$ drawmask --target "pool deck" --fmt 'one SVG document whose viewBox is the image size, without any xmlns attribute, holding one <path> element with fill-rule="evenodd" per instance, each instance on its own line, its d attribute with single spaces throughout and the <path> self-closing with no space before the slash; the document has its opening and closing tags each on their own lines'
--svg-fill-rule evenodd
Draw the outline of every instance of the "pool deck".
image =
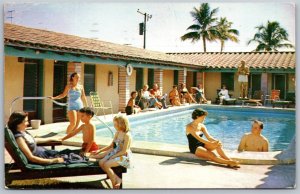
<svg viewBox="0 0 300 194">
<path fill-rule="evenodd" d="M 295 140 L 293 140 L 287 150 L 283 151 L 262 153 L 260 152 L 247 152 L 227 151 L 228 155 L 233 158 L 239 160 L 242 165 L 240 169 L 232 169 L 225 166 L 202 160 L 189 153 L 187 146 L 139 141 L 134 141 L 132 146 L 133 156 L 133 168 L 123 175 L 123 189 L 156 189 L 175 188 L 179 189 L 188 188 L 192 189 L 203 188 L 295 188 L 296 175 L 295 154 Z M 43 125 L 38 129 L 29 129 L 28 131 L 35 136 L 52 135 L 65 131 L 68 122 L 56 123 Z M 54 179 L 72 183 L 81 182 L 86 182 L 87 185 L 94 184 L 99 184 L 100 176 L 96 176 L 56 178 Z M 184 107 L 172 107 L 166 110 L 150 111 L 130 116 L 129 119 L 132 120 L 147 117 L 152 114 L 161 114 L 170 113 L 175 110 L 181 109 L 184 110 L 198 106 L 196 105 Z M 81 136 L 76 136 L 66 141 L 63 141 L 63 146 L 58 147 L 73 146 L 81 146 Z M 112 138 L 105 138 L 97 137 L 96 141 L 102 146 L 109 144 Z M 106 115 L 105 117 L 101 116 L 99 118 L 108 122 L 112 121 L 113 115 Z M 5 152 L 5 162 L 12 161 L 7 152 Z M 280 109 L 283 111 L 291 111 L 287 109 Z M 95 124 L 99 121 L 94 120 Z M 210 107 L 215 105 L 206 105 Z M 109 188 L 109 185 L 103 188 Z M 256 106 L 254 109 L 260 108 Z"/>
</svg>

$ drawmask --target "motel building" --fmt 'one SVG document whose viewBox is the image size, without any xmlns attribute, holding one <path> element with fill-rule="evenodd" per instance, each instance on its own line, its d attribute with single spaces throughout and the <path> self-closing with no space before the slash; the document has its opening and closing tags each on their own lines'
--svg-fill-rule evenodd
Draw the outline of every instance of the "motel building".
<svg viewBox="0 0 300 194">
<path fill-rule="evenodd" d="M 89 96 L 89 91 L 97 91 L 102 101 L 111 100 L 113 108 L 113 113 L 124 112 L 128 99 L 129 101 L 131 91 L 142 89 L 144 84 L 148 84 L 151 88 L 154 83 L 158 84 L 162 93 L 168 93 L 172 90 L 172 86 L 185 82 L 188 88 L 203 83 L 206 97 L 214 103 L 217 96 L 217 91 L 222 84 L 226 84 L 231 95 L 237 98 L 239 94 L 237 67 L 241 60 L 245 60 L 250 69 L 249 84 L 250 96 L 257 90 L 261 90 L 265 94 L 270 94 L 273 89 L 280 89 L 280 99 L 295 100 L 295 52 L 255 52 L 215 53 L 164 53 L 75 36 L 71 35 L 10 24 L 4 24 L 4 43 L 5 49 L 4 72 L 5 76 L 4 85 L 4 107 L 5 123 L 9 118 L 11 102 L 17 97 L 23 96 L 27 97 L 46 96 L 55 96 L 62 93 L 71 73 L 76 72 L 81 75 L 81 83 L 84 87 L 89 105 L 92 105 Z M 29 113 L 29 119 L 41 119 L 44 124 L 49 123 L 66 121 L 66 107 L 59 106 L 48 100 L 20 100 L 15 103 L 13 111 L 25 111 Z M 66 102 L 66 98 L 59 101 Z"/>
</svg>

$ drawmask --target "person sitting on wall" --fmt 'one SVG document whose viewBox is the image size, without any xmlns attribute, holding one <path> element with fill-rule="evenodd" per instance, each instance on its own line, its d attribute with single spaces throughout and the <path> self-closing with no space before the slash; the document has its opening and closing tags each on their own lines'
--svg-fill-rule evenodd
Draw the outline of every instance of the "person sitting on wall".
<svg viewBox="0 0 300 194">
<path fill-rule="evenodd" d="M 150 106 L 148 107 L 152 108 L 156 108 L 161 109 L 163 107 L 162 103 L 157 100 L 154 96 L 155 96 L 155 93 L 153 89 L 150 89 L 149 91 L 150 97 L 150 101 L 149 99 Z"/>
<path fill-rule="evenodd" d="M 192 117 L 193 121 L 190 123 L 186 125 L 186 136 L 188 140 L 188 144 L 190 152 L 195 155 L 195 156 L 221 164 L 225 164 L 233 168 L 238 168 L 240 167 L 239 162 L 228 157 L 224 150 L 221 142 L 210 135 L 204 123 L 205 118 L 208 114 L 208 112 L 200 108 L 196 108 L 192 113 Z M 217 151 L 218 155 L 214 152 Z"/>
<path fill-rule="evenodd" d="M 219 94 L 220 104 L 220 105 L 223 104 L 223 100 L 225 99 L 225 100 L 230 98 L 228 92 L 227 88 L 226 90 L 226 86 L 227 85 L 223 84 L 222 88 L 219 93 L 218 96 Z"/>
<path fill-rule="evenodd" d="M 166 109 L 168 108 L 166 104 L 166 100 L 167 94 L 162 95 L 161 91 L 159 89 L 158 84 L 155 83 L 153 86 L 153 91 L 152 89 L 155 99 L 156 97 L 157 101 L 161 103 L 163 108 Z"/>
<path fill-rule="evenodd" d="M 198 86 L 196 87 L 191 87 L 192 90 L 196 91 L 196 96 L 195 96 L 197 103 L 203 103 L 201 102 L 206 103 L 207 103 L 207 101 L 204 94 L 204 89 L 202 84 L 198 84 Z"/>
<path fill-rule="evenodd" d="M 190 93 L 189 92 L 187 88 L 186 89 L 186 85 L 185 83 L 181 83 L 181 85 L 179 91 L 181 98 L 181 103 L 184 104 L 187 102 L 188 103 L 192 103 L 190 102 L 197 103 Z"/>
<path fill-rule="evenodd" d="M 261 132 L 263 129 L 263 122 L 256 120 L 254 120 L 252 126 L 251 132 L 249 133 L 245 133 L 241 140 L 239 145 L 238 147 L 238 151 L 245 151 L 264 152 L 268 152 L 269 148 L 269 142 L 266 137 L 264 137 L 261 133 Z"/>
<path fill-rule="evenodd" d="M 170 104 L 171 102 L 172 106 L 179 106 L 181 105 L 180 100 L 180 98 L 179 93 L 177 89 L 177 85 L 174 85 L 172 90 L 169 94 Z"/>
<path fill-rule="evenodd" d="M 128 115 L 135 114 L 141 111 L 140 107 L 135 104 L 135 100 L 137 96 L 137 91 L 133 91 L 132 93 L 131 91 L 131 98 L 129 100 L 125 109 L 126 114 Z"/>
<path fill-rule="evenodd" d="M 149 100 L 150 102 L 150 94 L 148 90 L 149 86 L 146 84 L 145 84 L 138 94 L 138 100 L 137 104 L 141 109 L 142 110 L 148 107 L 149 107 L 150 104 Z"/>
</svg>

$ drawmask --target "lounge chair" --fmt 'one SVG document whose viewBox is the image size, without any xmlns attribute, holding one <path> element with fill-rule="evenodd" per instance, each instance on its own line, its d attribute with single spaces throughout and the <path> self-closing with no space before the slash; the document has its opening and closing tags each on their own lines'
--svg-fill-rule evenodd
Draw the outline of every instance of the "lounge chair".
<svg viewBox="0 0 300 194">
<path fill-rule="evenodd" d="M 98 111 L 101 110 L 102 110 L 104 116 L 105 114 L 105 110 L 110 110 L 112 115 L 113 113 L 113 111 L 112 102 L 108 100 L 106 101 L 102 101 L 99 96 L 97 92 L 91 91 L 90 94 L 91 101 L 92 103 L 92 107 L 95 112 L 95 115 L 98 115 Z"/>
<path fill-rule="evenodd" d="M 236 103 L 236 98 L 232 98 L 232 94 L 228 94 L 230 98 L 226 99 L 223 99 L 223 105 L 235 105 Z M 221 90 L 219 89 L 217 89 L 217 91 L 216 104 L 219 104 L 220 102 L 220 98 L 219 94 Z"/>
<path fill-rule="evenodd" d="M 292 102 L 293 101 L 281 100 L 280 97 L 280 90 L 272 90 L 271 93 L 271 98 L 267 98 L 266 97 L 265 102 L 267 101 L 271 101 L 272 106 L 273 108 L 277 105 L 281 105 L 282 107 L 283 108 L 288 107 Z M 270 97 L 268 94 L 267 97 Z"/>
<path fill-rule="evenodd" d="M 244 100 L 244 103 L 251 104 L 255 104 L 257 106 L 262 106 L 262 103 L 264 98 L 263 91 L 259 90 L 258 91 L 254 91 L 253 98 L 246 100 Z"/>
<path fill-rule="evenodd" d="M 94 175 L 101 174 L 106 174 L 99 166 L 96 162 L 79 163 L 73 164 L 54 164 L 48 165 L 30 164 L 23 152 L 19 148 L 17 142 L 16 142 L 13 134 L 9 128 L 5 128 L 5 147 L 8 152 L 14 161 L 13 163 L 5 164 L 5 183 L 8 188 L 12 181 L 15 180 L 38 179 L 41 178 L 64 177 L 77 176 Z M 127 169 L 123 167 L 116 167 L 112 170 L 122 179 L 122 173 L 126 173 Z"/>
</svg>

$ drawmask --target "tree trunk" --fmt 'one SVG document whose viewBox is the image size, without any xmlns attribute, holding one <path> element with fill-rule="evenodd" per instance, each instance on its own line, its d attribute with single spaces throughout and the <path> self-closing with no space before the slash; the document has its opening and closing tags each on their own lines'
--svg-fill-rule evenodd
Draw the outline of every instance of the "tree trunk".
<svg viewBox="0 0 300 194">
<path fill-rule="evenodd" d="M 206 39 L 203 35 L 202 37 L 203 43 L 204 52 L 206 52 Z"/>
<path fill-rule="evenodd" d="M 223 51 L 224 45 L 224 41 L 221 41 L 221 54 Z"/>
</svg>

